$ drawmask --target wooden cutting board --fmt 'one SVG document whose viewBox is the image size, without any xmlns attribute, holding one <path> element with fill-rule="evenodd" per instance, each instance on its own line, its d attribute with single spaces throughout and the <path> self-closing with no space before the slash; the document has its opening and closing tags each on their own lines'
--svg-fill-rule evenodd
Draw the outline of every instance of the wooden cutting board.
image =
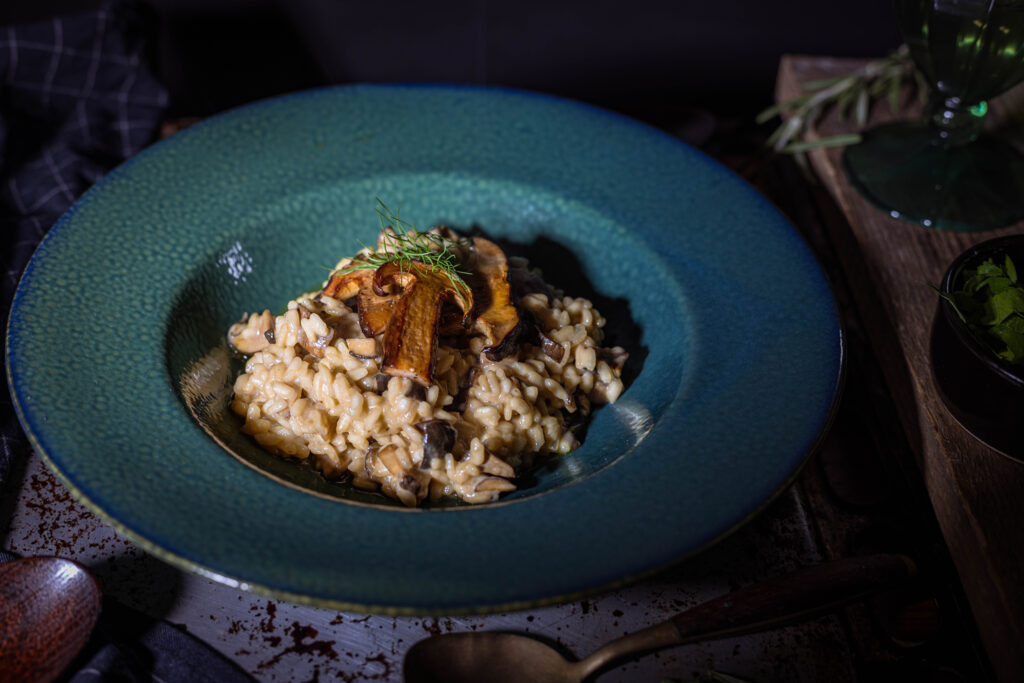
<svg viewBox="0 0 1024 683">
<path fill-rule="evenodd" d="M 866 201 L 847 181 L 841 165 L 841 150 L 831 149 L 810 153 L 813 170 L 846 218 L 827 227 L 840 255 L 842 274 L 830 274 L 848 282 L 891 391 L 939 523 L 956 566 L 994 671 L 1001 682 L 1024 681 L 1024 465 L 988 448 L 960 426 L 947 411 L 938 394 L 929 359 L 929 335 L 938 300 L 926 283 L 938 285 L 949 264 L 960 252 L 974 244 L 1000 235 L 1024 233 L 1024 222 L 998 230 L 972 233 L 936 231 L 893 219 Z M 780 62 L 775 97 L 781 102 L 804 92 L 803 83 L 849 73 L 865 61 L 785 55 Z M 1020 125 L 1024 107 L 1024 91 L 1018 89 L 991 103 L 988 125 L 1015 143 L 1024 143 L 1024 126 Z M 915 97 L 908 93 L 899 112 L 894 115 L 884 101 L 871 112 L 871 126 L 895 118 L 915 118 L 920 110 Z M 854 124 L 829 111 L 814 127 L 810 139 L 856 130 Z"/>
</svg>

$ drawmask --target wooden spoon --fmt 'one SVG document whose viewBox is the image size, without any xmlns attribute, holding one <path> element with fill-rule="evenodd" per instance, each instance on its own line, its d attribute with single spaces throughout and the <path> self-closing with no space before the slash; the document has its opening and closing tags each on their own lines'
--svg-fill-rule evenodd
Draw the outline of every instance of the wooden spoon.
<svg viewBox="0 0 1024 683">
<path fill-rule="evenodd" d="M 911 559 L 898 555 L 876 555 L 821 564 L 777 579 L 744 588 L 689 609 L 662 623 L 624 636 L 607 644 L 582 660 L 570 662 L 548 645 L 528 636 L 496 632 L 470 632 L 439 635 L 419 641 L 405 655 L 404 669 L 406 683 L 415 683 L 488 681 L 492 683 L 527 681 L 534 683 L 575 683 L 586 679 L 612 662 L 632 654 L 695 641 L 749 633 L 819 615 L 852 601 L 896 586 L 917 572 Z"/>
<path fill-rule="evenodd" d="M 97 581 L 85 568 L 73 561 L 54 557 L 28 557 L 0 564 L 0 681 L 50 681 L 56 678 L 75 657 L 87 641 L 99 615 L 101 606 L 101 593 Z"/>
</svg>

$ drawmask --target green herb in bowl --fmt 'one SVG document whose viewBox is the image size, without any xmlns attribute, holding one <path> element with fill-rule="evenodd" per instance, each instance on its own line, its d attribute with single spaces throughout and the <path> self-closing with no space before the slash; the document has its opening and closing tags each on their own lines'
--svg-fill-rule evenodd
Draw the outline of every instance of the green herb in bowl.
<svg viewBox="0 0 1024 683">
<path fill-rule="evenodd" d="M 964 270 L 961 275 L 959 288 L 943 294 L 975 337 L 999 358 L 1013 365 L 1024 366 L 1024 287 L 1018 278 L 1017 270 L 1009 255 L 1005 255 L 1001 266 L 991 258 L 987 259 L 976 268 Z"/>
</svg>

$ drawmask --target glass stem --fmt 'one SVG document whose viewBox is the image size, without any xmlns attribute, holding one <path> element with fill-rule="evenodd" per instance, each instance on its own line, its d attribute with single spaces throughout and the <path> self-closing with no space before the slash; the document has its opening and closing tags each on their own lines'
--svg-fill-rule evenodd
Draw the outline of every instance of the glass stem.
<svg viewBox="0 0 1024 683">
<path fill-rule="evenodd" d="M 939 93 L 933 93 L 926 107 L 925 117 L 931 131 L 934 143 L 946 147 L 954 147 L 971 143 L 980 135 L 988 108 L 986 102 L 968 104 L 955 97 L 946 97 Z"/>
</svg>

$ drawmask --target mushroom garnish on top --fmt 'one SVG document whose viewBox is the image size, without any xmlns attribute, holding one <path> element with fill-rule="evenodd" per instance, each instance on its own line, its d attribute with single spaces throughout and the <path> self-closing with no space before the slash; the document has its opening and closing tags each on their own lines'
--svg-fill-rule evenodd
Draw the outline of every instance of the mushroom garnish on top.
<svg viewBox="0 0 1024 683">
<path fill-rule="evenodd" d="M 319 291 L 302 293 L 277 317 L 268 311 L 248 316 L 229 330 L 230 345 L 246 356 L 246 372 L 237 379 L 232 410 L 246 417 L 246 428 L 260 443 L 289 457 L 313 458 L 328 478 L 348 472 L 357 488 L 376 488 L 408 505 L 455 494 L 466 502 L 488 502 L 517 487 L 516 473 L 533 466 L 534 454 L 564 453 L 580 444 L 573 432 L 590 413 L 592 404 L 614 401 L 623 388 L 620 376 L 626 353 L 620 348 L 603 348 L 605 320 L 587 299 L 570 297 L 544 282 L 523 258 L 508 255 L 499 243 L 473 233 L 465 238 L 441 225 L 421 232 L 380 204 L 381 229 L 374 244 L 339 262 Z"/>
<path fill-rule="evenodd" d="M 379 371 L 385 375 L 408 378 L 422 387 L 431 387 L 439 336 L 457 344 L 457 337 L 482 337 L 481 354 L 491 363 L 517 356 L 521 344 L 537 345 L 555 363 L 564 363 L 565 345 L 549 337 L 532 311 L 520 304 L 518 297 L 541 293 L 550 299 L 553 291 L 517 259 L 510 260 L 498 244 L 482 237 L 462 238 L 444 225 L 421 232 L 382 205 L 378 209 L 382 227 L 374 249 L 364 248 L 354 258 L 342 260 L 316 298 L 344 303 L 357 312 L 359 328 L 367 340 L 352 339 L 347 331 L 343 336 L 349 353 L 360 358 L 379 359 Z M 262 350 L 272 339 L 275 318 L 266 310 L 258 319 L 247 319 L 232 328 L 229 338 L 233 347 L 245 354 Z M 338 335 L 328 322 L 302 308 L 298 343 L 314 356 L 323 357 L 325 349 Z M 609 367 L 617 375 L 624 358 L 609 359 Z M 566 409 L 573 413 L 575 405 L 571 393 L 566 400 Z"/>
<path fill-rule="evenodd" d="M 472 263 L 470 279 L 475 298 L 473 330 L 483 334 L 488 344 L 483 350 L 490 360 L 499 361 L 515 352 L 518 339 L 523 327 L 521 318 L 513 300 L 507 259 L 501 248 L 492 241 L 475 236 L 472 241 Z"/>
<path fill-rule="evenodd" d="M 329 296 L 342 302 L 355 296 L 369 285 L 372 278 L 372 266 L 367 268 L 360 267 L 365 260 L 357 257 L 349 263 L 346 268 L 332 272 L 331 276 L 321 292 L 321 296 Z"/>
<path fill-rule="evenodd" d="M 390 262 L 377 269 L 373 279 L 375 293 L 382 297 L 386 291 L 385 286 L 397 283 L 400 289 L 394 300 L 391 315 L 384 333 L 382 372 L 394 376 L 405 376 L 424 386 L 432 384 L 438 329 L 442 308 L 445 303 L 456 303 L 467 317 L 472 307 L 472 294 L 468 287 L 455 285 L 451 279 L 436 267 L 418 264 L 403 273 L 400 264 Z"/>
</svg>

